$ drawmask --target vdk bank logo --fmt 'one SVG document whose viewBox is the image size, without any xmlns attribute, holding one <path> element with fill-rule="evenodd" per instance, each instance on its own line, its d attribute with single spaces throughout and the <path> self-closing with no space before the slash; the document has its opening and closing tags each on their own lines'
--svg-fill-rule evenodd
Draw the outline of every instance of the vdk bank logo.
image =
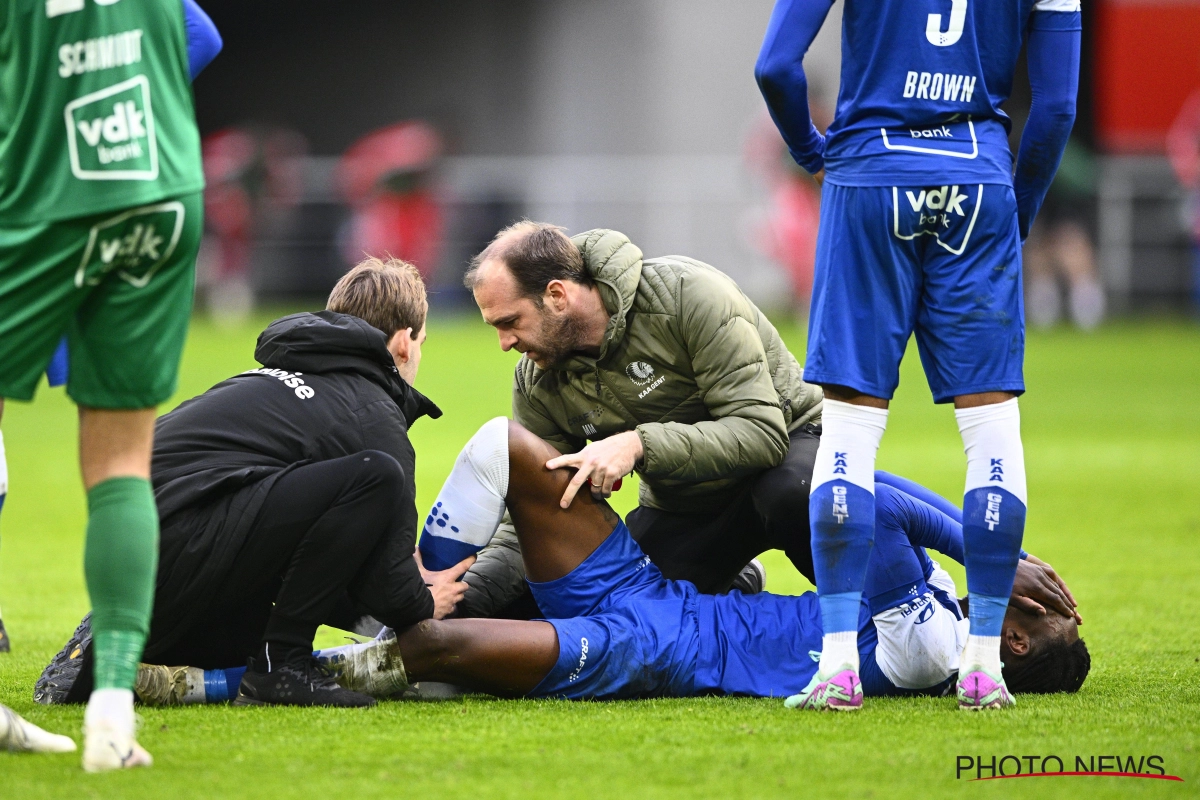
<svg viewBox="0 0 1200 800">
<path fill-rule="evenodd" d="M 161 266 L 171 257 L 177 246 L 183 229 L 186 208 L 179 201 L 168 201 L 125 211 L 92 227 L 75 278 L 76 287 L 99 284 L 107 273 L 117 269 L 119 277 L 137 288 L 145 286 Z"/>
<path fill-rule="evenodd" d="M 155 180 L 158 176 L 158 155 L 148 79 L 143 74 L 79 98 L 67 104 L 64 111 L 71 167 L 75 177 L 84 180 Z"/>
</svg>

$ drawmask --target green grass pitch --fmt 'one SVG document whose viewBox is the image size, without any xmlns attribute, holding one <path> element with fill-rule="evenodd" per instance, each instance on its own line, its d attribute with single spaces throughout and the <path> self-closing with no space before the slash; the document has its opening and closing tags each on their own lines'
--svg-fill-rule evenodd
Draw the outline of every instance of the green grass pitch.
<svg viewBox="0 0 1200 800">
<path fill-rule="evenodd" d="M 496 797 L 807 797 L 1198 796 L 1200 783 L 1200 328 L 1182 323 L 1117 323 L 1089 336 L 1062 331 L 1030 334 L 1027 363 L 1028 395 L 1021 401 L 1031 502 L 1025 547 L 1061 569 L 1080 601 L 1094 670 L 1078 696 L 1022 697 L 1014 711 L 980 715 L 960 714 L 950 699 L 871 700 L 856 716 L 789 713 L 779 701 L 716 698 L 610 703 L 502 701 L 481 697 L 439 704 L 385 703 L 370 711 L 212 708 L 144 709 L 141 740 L 157 759 L 151 771 L 85 776 L 74 756 L 0 756 L 0 797 Z M 35 404 L 8 404 L 3 422 L 11 473 L 11 492 L 3 516 L 0 596 L 15 652 L 0 656 L 0 700 L 46 728 L 78 737 L 82 708 L 42 708 L 31 701 L 32 682 L 87 609 L 81 566 L 84 507 L 76 464 L 74 411 L 60 390 L 42 390 Z M 461 445 L 482 421 L 507 413 L 513 354 L 499 353 L 493 334 L 474 317 L 433 317 L 418 385 L 447 411 L 444 418 L 415 425 L 420 506 L 429 505 Z M 950 408 L 933 406 L 912 347 L 878 463 L 953 497 L 961 495 L 964 461 Z M 1186 782 L 1110 777 L 1040 778 L 972 783 L 955 775 L 957 756 L 1060 756 L 1072 770 L 1074 757 L 1161 755 L 1166 772 Z M 264 317 L 242 327 L 221 329 L 198 319 L 189 340 L 177 402 L 253 365 L 252 347 Z M 800 593 L 809 586 L 774 552 L 766 556 L 771 591 Z M 794 352 L 803 352 L 803 332 L 787 324 L 782 329 Z M 635 502 L 635 487 L 628 484 L 617 497 L 621 512 Z M 337 642 L 340 634 L 323 629 L 321 643 Z"/>
</svg>

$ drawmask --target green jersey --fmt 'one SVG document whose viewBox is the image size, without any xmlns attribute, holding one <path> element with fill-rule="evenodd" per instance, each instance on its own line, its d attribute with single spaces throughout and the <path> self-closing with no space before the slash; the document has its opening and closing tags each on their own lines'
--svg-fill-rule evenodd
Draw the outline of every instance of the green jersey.
<svg viewBox="0 0 1200 800">
<path fill-rule="evenodd" d="M 26 225 L 73 218 L 140 205 L 201 190 L 203 173 L 189 77 L 182 0 L 0 0 L 0 225 Z"/>
</svg>

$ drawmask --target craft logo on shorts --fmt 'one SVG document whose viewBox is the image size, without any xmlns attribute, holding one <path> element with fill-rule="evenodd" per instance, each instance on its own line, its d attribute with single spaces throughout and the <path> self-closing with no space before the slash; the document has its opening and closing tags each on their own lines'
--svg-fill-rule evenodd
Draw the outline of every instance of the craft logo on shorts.
<svg viewBox="0 0 1200 800">
<path fill-rule="evenodd" d="M 185 207 L 178 201 L 169 201 L 131 209 L 92 226 L 75 278 L 76 287 L 99 284 L 107 273 L 117 270 L 119 277 L 137 288 L 145 286 L 157 271 L 174 253 L 182 232 L 185 216 Z"/>
<path fill-rule="evenodd" d="M 149 82 L 145 75 L 138 76 L 79 98 L 67 104 L 64 111 L 72 173 L 81 180 L 155 180 L 158 176 L 158 156 Z"/>
<path fill-rule="evenodd" d="M 586 637 L 582 637 L 580 641 L 581 653 L 577 668 L 568 676 L 568 683 L 573 683 L 578 679 L 586 663 L 589 650 L 589 644 Z"/>
</svg>

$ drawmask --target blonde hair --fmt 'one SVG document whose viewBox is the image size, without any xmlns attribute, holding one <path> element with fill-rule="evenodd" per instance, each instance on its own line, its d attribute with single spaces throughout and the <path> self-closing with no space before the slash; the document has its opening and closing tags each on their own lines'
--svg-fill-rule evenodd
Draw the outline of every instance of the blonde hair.
<svg viewBox="0 0 1200 800">
<path fill-rule="evenodd" d="M 428 308 L 426 289 L 420 274 L 414 265 L 401 259 L 368 257 L 353 268 L 340 279 L 328 297 L 327 310 L 356 316 L 383 332 L 389 339 L 398 331 L 411 328 L 414 341 L 425 324 Z"/>
</svg>

